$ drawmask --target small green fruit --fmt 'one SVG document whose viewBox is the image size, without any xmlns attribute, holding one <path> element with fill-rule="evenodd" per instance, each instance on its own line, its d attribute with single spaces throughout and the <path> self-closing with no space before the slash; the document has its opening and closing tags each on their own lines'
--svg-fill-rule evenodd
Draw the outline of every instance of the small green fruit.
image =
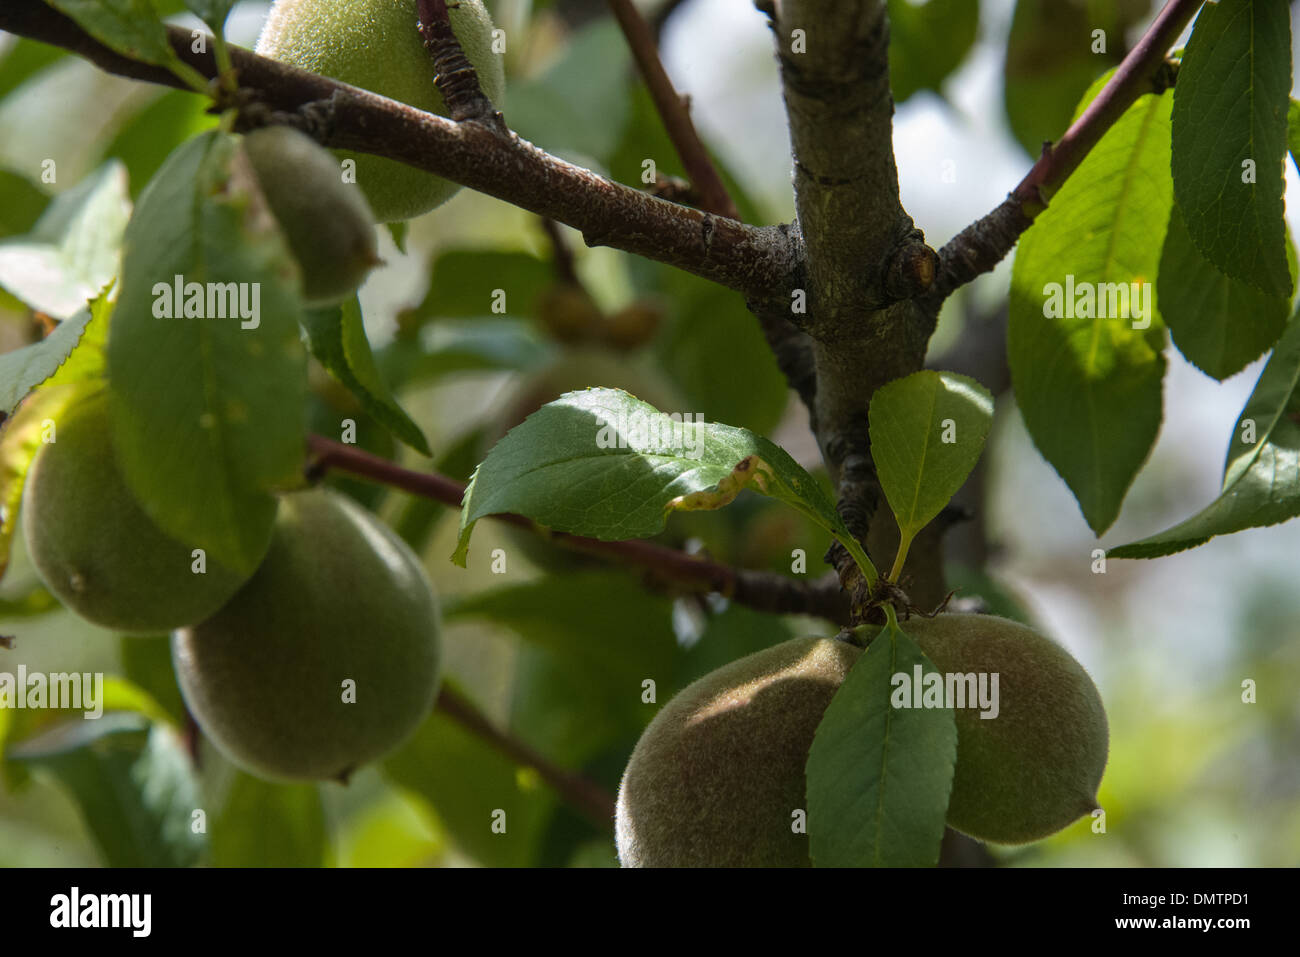
<svg viewBox="0 0 1300 957">
<path fill-rule="evenodd" d="M 276 0 L 256 47 L 258 54 L 386 96 L 428 112 L 447 115 L 446 106 L 435 86 L 433 60 L 419 38 L 417 0 Z M 449 199 L 459 189 L 459 185 L 390 159 L 344 151 L 339 155 L 356 160 L 357 179 L 380 223 L 404 220 L 423 214 Z M 498 108 L 504 103 L 504 73 L 501 58 L 491 51 L 493 24 L 481 0 L 463 0 L 448 5 L 452 27 L 486 94 Z"/>
<path fill-rule="evenodd" d="M 653 720 L 634 749 L 619 794 L 616 829 L 620 859 L 625 866 L 690 866 L 807 865 L 807 838 L 790 832 L 791 811 L 805 806 L 805 765 L 815 731 L 830 701 L 860 653 L 856 647 L 838 641 L 799 638 L 730 663 L 682 690 Z M 1108 729 L 1100 697 L 1085 671 L 1068 653 L 1027 626 L 992 616 L 947 614 L 934 619 L 912 618 L 902 626 L 942 673 L 999 675 L 997 717 L 984 719 L 978 706 L 956 709 L 959 750 L 946 823 L 980 840 L 1012 844 L 1039 840 L 1091 811 L 1107 759 Z"/>
<path fill-rule="evenodd" d="M 244 146 L 260 186 L 301 270 L 303 298 L 311 305 L 328 305 L 350 296 L 379 261 L 374 218 L 362 193 L 356 186 L 343 183 L 337 159 L 305 134 L 283 125 L 256 130 L 244 138 Z"/>
<path fill-rule="evenodd" d="M 862 651 L 838 640 L 802 638 L 788 641 L 733 662 L 701 678 L 673 697 L 654 718 L 634 749 L 620 786 L 616 816 L 616 836 L 620 861 L 625 867 L 808 866 L 808 835 L 793 831 L 793 812 L 806 807 L 804 770 L 815 732 L 829 702 Z"/>
<path fill-rule="evenodd" d="M 947 818 L 950 826 L 982 841 L 1011 844 L 1029 843 L 1052 834 L 1097 807 L 1096 795 L 1108 757 L 1108 724 L 1098 690 L 1080 664 L 1064 649 L 1030 628 L 1006 619 L 985 615 L 944 614 L 932 619 L 912 618 L 902 625 L 942 673 L 999 675 L 999 710 L 996 718 L 983 719 L 976 707 L 956 709 L 958 744 L 957 763 Z"/>
<path fill-rule="evenodd" d="M 204 573 L 196 572 L 192 546 L 165 534 L 144 512 L 119 471 L 111 446 L 108 395 L 102 394 L 69 409 L 56 424 L 53 441 L 39 452 L 30 469 L 24 494 L 23 525 L 28 550 L 40 577 L 65 606 L 90 622 L 122 632 L 161 632 L 198 621 L 214 612 L 237 591 L 245 579 L 208 557 Z"/>
<path fill-rule="evenodd" d="M 171 649 L 185 703 L 207 735 L 232 761 L 255 774 L 274 779 L 345 779 L 352 770 L 391 751 L 429 714 L 439 682 L 440 640 L 436 598 L 419 562 L 402 540 L 365 510 L 337 492 L 317 489 L 282 498 L 270 549 L 258 571 L 224 608 L 202 624 L 173 633 Z"/>
</svg>

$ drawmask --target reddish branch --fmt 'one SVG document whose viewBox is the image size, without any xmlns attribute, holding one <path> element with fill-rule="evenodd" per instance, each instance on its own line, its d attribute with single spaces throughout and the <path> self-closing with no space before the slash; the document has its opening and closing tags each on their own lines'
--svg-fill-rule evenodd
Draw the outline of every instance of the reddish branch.
<svg viewBox="0 0 1300 957">
<path fill-rule="evenodd" d="M 554 157 L 521 139 L 497 122 L 455 121 L 262 57 L 238 47 L 229 48 L 239 79 L 245 120 L 296 124 L 328 146 L 376 154 L 419 168 L 579 229 L 588 245 L 606 245 L 679 268 L 752 296 L 788 291 L 799 261 L 789 227 L 756 227 L 656 198 Z M 73 21 L 38 0 L 6 0 L 0 7 L 0 29 L 68 49 L 113 74 L 188 90 L 170 71 L 125 57 L 94 40 Z M 169 40 L 180 59 L 211 79 L 218 73 L 212 49 L 194 52 L 189 29 L 168 27 Z"/>
<path fill-rule="evenodd" d="M 981 219 L 967 227 L 940 250 L 939 274 L 927 298 L 935 305 L 954 290 L 990 270 L 1007 255 L 1022 234 L 1047 205 L 1051 193 L 1055 192 L 1080 165 L 1088 153 L 1142 94 L 1162 91 L 1165 87 L 1165 55 L 1202 4 L 1203 0 L 1169 0 L 1141 39 L 1120 64 L 1112 78 L 1056 144 L 1046 147 L 1036 163 L 1003 203 Z"/>
<path fill-rule="evenodd" d="M 609 0 L 609 6 L 625 36 L 636 63 L 691 183 L 701 208 L 734 220 L 739 220 L 739 214 L 691 119 L 688 100 L 677 93 L 661 62 L 653 30 L 630 0 Z"/>
<path fill-rule="evenodd" d="M 532 768 L 573 807 L 579 810 L 602 829 L 610 829 L 615 813 L 615 799 L 604 789 L 580 774 L 558 767 L 522 742 L 498 729 L 463 695 L 444 685 L 439 694 L 436 704 L 436 710 L 448 716 L 477 736 L 485 740 L 518 764 Z"/>
<path fill-rule="evenodd" d="M 560 532 L 542 530 L 531 520 L 521 515 L 501 514 L 492 518 L 525 528 L 542 531 L 557 546 L 648 569 L 659 580 L 695 592 L 716 592 L 738 603 L 769 613 L 800 613 L 820 617 L 842 624 L 848 622 L 848 601 L 833 579 L 807 583 L 769 572 L 737 568 L 687 555 L 681 551 L 643 540 L 606 541 Z M 413 471 L 349 445 L 314 435 L 309 437 L 309 447 L 313 457 L 312 471 L 336 468 L 459 509 L 466 486 L 440 474 Z"/>
</svg>

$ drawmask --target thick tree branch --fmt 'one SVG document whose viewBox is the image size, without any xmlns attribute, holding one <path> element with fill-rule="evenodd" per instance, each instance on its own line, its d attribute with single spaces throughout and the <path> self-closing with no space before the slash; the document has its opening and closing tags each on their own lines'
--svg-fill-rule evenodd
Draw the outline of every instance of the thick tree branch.
<svg viewBox="0 0 1300 957">
<path fill-rule="evenodd" d="M 653 30 L 630 0 L 609 0 L 609 6 L 624 34 L 638 67 L 702 208 L 718 215 L 738 220 L 739 214 L 691 119 L 688 101 L 677 93 L 661 62 Z"/>
<path fill-rule="evenodd" d="M 915 302 L 934 280 L 936 256 L 900 203 L 892 139 L 893 102 L 889 84 L 888 51 L 889 33 L 885 0 L 759 0 L 769 15 L 776 39 L 795 162 L 796 211 L 806 259 L 807 316 L 799 323 L 810 338 L 816 377 L 813 417 L 828 470 L 839 491 L 839 508 L 851 531 L 866 543 L 881 494 L 871 457 L 867 424 L 868 404 L 877 387 L 920 368 L 936 315 Z M 863 586 L 844 550 L 834 547 L 829 556 L 847 587 Z"/>
<path fill-rule="evenodd" d="M 1166 90 L 1169 80 L 1165 55 L 1200 7 L 1204 0 L 1168 0 L 1146 33 L 1123 60 L 1109 82 L 1055 145 L 1045 146 L 1042 155 L 1005 201 L 983 218 L 967 227 L 940 250 L 939 275 L 927 296 L 930 308 L 937 310 L 939 303 L 956 289 L 995 267 L 1012 249 L 1020 236 L 1047 205 L 1050 197 L 1080 165 L 1089 152 L 1142 94 Z"/>
<path fill-rule="evenodd" d="M 788 227 L 756 227 L 658 199 L 553 157 L 492 122 L 458 122 L 231 47 L 231 53 L 247 103 L 244 112 L 271 122 L 293 123 L 307 130 L 328 146 L 378 154 L 427 171 L 579 229 L 588 245 L 606 245 L 677 267 L 753 296 L 788 290 L 798 264 Z M 170 71 L 126 58 L 95 41 L 71 20 L 37 0 L 8 0 L 0 6 L 0 29 L 71 50 L 111 73 L 177 88 L 186 88 Z M 169 38 L 179 57 L 210 79 L 218 73 L 212 52 L 194 53 L 189 32 L 172 26 Z"/>
<path fill-rule="evenodd" d="M 580 774 L 559 767 L 522 742 L 495 727 L 466 697 L 444 684 L 437 698 L 435 709 L 449 717 L 517 763 L 532 768 L 573 807 L 581 812 L 604 831 L 612 828 L 615 812 L 615 799 L 603 788 Z"/>
<path fill-rule="evenodd" d="M 520 515 L 502 514 L 491 518 L 540 532 L 561 547 L 644 568 L 660 580 L 691 592 L 717 592 L 740 604 L 768 613 L 799 613 L 822 617 L 842 625 L 848 621 L 848 602 L 835 579 L 807 583 L 765 571 L 741 569 L 689 556 L 683 552 L 644 540 L 606 541 L 541 529 L 532 520 Z M 412 471 L 350 445 L 346 445 L 312 434 L 308 445 L 314 460 L 308 470 L 314 474 L 334 468 L 455 507 L 459 509 L 466 486 L 439 474 Z"/>
</svg>

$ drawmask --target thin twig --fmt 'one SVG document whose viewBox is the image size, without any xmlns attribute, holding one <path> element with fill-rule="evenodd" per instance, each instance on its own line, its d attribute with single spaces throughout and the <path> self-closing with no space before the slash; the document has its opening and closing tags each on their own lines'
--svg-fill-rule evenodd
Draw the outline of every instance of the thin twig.
<svg viewBox="0 0 1300 957">
<path fill-rule="evenodd" d="M 550 542 L 565 548 L 645 568 L 657 578 L 693 592 L 716 592 L 738 603 L 769 613 L 799 613 L 821 617 L 842 625 L 848 621 L 848 602 L 833 577 L 807 583 L 766 571 L 742 569 L 698 558 L 677 550 L 645 540 L 606 541 L 541 528 L 526 516 L 499 513 L 491 518 L 543 533 Z M 314 475 L 324 469 L 334 468 L 458 508 L 461 504 L 466 486 L 440 474 L 412 471 L 360 449 L 312 434 L 308 441 L 313 460 L 309 469 Z"/>
<path fill-rule="evenodd" d="M 940 250 L 939 274 L 925 299 L 933 309 L 955 290 L 995 267 L 1009 252 L 1023 233 L 1046 206 L 1049 198 L 1079 166 L 1090 151 L 1143 93 L 1162 91 L 1165 87 L 1165 55 L 1202 4 L 1204 0 L 1169 0 L 1141 39 L 1119 65 L 1111 79 L 1055 145 L 1045 147 L 1041 156 L 1005 201 L 988 214 L 963 230 Z"/>
<path fill-rule="evenodd" d="M 486 120 L 497 115 L 494 106 L 481 88 L 475 69 L 465 54 L 452 28 L 445 0 L 418 0 L 419 30 L 436 68 L 435 83 L 453 120 Z"/>
<path fill-rule="evenodd" d="M 550 244 L 553 254 L 553 261 L 557 275 L 561 281 L 578 286 L 583 285 L 577 274 L 575 260 L 573 252 L 556 221 L 547 217 L 542 217 L 540 222 Z"/>
<path fill-rule="evenodd" d="M 635 61 L 703 209 L 734 220 L 739 220 L 739 213 L 693 124 L 690 113 L 688 100 L 677 93 L 660 60 L 654 31 L 630 0 L 609 0 L 609 5 L 624 34 Z"/>
<path fill-rule="evenodd" d="M 582 775 L 559 767 L 522 742 L 496 727 L 463 695 L 444 685 L 439 693 L 435 708 L 496 748 L 517 763 L 532 768 L 571 805 L 604 830 L 611 828 L 615 813 L 615 799 L 606 790 Z"/>
</svg>

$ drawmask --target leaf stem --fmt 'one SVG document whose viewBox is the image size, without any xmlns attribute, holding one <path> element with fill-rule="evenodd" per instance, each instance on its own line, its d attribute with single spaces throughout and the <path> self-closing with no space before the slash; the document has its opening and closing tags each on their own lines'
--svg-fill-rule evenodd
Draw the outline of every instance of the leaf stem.
<svg viewBox="0 0 1300 957">
<path fill-rule="evenodd" d="M 224 91 L 232 96 L 238 92 L 238 83 L 229 47 L 223 34 L 218 32 L 214 36 L 214 53 L 219 74 L 220 83 Z"/>
<path fill-rule="evenodd" d="M 915 534 L 903 533 L 900 527 L 900 542 L 894 562 L 889 574 L 886 579 L 890 583 L 897 584 Z"/>
</svg>

